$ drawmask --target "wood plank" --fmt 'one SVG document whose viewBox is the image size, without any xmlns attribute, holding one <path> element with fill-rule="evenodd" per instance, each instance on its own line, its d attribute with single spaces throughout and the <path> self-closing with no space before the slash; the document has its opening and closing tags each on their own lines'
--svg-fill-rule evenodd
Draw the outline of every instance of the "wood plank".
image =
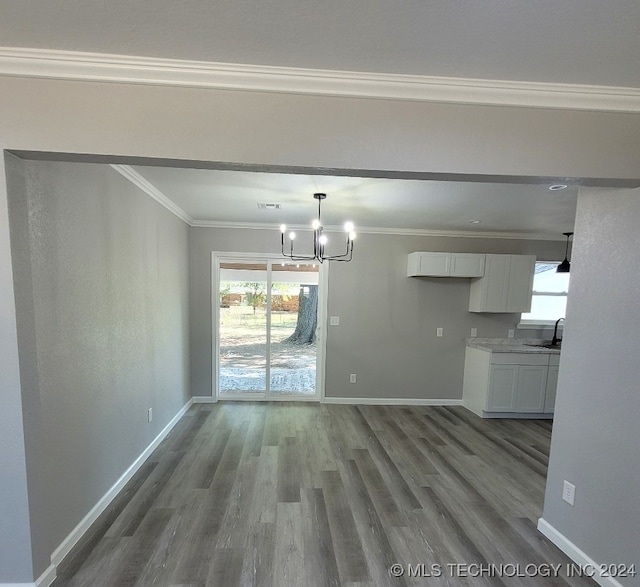
<svg viewBox="0 0 640 587">
<path fill-rule="evenodd" d="M 250 528 L 247 541 L 240 580 L 240 585 L 248 587 L 277 587 L 273 581 L 273 567 L 275 540 L 275 523 L 257 523 Z"/>
<path fill-rule="evenodd" d="M 304 580 L 300 583 L 308 586 L 316 584 L 329 587 L 337 587 L 341 585 L 324 497 L 323 490 L 318 488 L 303 491 L 302 498 L 303 532 L 305 559 L 305 569 Z"/>
<path fill-rule="evenodd" d="M 368 568 L 362 545 L 340 474 L 333 471 L 324 471 L 322 475 L 324 493 L 328 518 L 340 577 L 342 581 L 351 581 L 358 582 L 370 580 Z"/>
<path fill-rule="evenodd" d="M 279 447 L 278 465 L 277 502 L 300 502 L 300 494 L 302 481 L 301 460 L 301 454 L 296 437 L 286 437 L 281 440 Z"/>
<path fill-rule="evenodd" d="M 305 573 L 305 560 L 302 515 L 302 507 L 300 502 L 278 503 L 277 508 L 275 530 L 275 542 L 273 560 L 273 583 L 278 586 L 297 585 Z"/>
</svg>

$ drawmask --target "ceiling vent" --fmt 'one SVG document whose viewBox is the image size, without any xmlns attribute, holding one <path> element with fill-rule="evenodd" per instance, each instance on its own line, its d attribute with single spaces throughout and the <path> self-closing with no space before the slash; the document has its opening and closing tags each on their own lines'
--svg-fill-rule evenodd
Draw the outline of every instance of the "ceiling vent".
<svg viewBox="0 0 640 587">
<path fill-rule="evenodd" d="M 258 202 L 257 205 L 259 209 L 268 210 L 280 210 L 281 208 L 281 204 L 277 203 L 264 203 Z"/>
</svg>

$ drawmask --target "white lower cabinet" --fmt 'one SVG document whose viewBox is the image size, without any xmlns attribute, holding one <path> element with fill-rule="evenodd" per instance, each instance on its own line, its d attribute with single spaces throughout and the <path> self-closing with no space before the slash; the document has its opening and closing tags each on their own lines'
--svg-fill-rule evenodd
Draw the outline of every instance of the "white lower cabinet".
<svg viewBox="0 0 640 587">
<path fill-rule="evenodd" d="M 535 415 L 539 417 L 551 417 L 555 400 L 555 392 L 557 381 L 558 355 L 544 353 L 492 352 L 468 346 L 466 355 L 463 388 L 463 405 L 475 413 L 483 417 L 523 417 Z M 549 366 L 550 359 L 556 364 Z"/>
</svg>

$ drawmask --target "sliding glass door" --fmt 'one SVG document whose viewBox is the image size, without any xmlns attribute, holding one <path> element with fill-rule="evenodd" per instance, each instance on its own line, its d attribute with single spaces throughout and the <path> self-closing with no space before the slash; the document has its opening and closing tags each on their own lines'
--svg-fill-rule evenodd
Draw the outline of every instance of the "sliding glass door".
<svg viewBox="0 0 640 587">
<path fill-rule="evenodd" d="M 316 376 L 317 361 L 318 303 L 320 295 L 319 265 L 311 264 L 285 263 L 271 259 L 249 258 L 219 258 L 217 262 L 217 338 L 218 342 L 217 365 L 217 395 L 219 399 L 314 399 L 318 396 Z"/>
</svg>

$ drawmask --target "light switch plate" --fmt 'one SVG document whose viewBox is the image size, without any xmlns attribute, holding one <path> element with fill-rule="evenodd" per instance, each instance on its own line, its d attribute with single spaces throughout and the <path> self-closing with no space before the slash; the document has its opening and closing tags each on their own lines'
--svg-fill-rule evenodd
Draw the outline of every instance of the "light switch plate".
<svg viewBox="0 0 640 587">
<path fill-rule="evenodd" d="M 513 339 L 515 335 L 515 330 L 513 329 L 509 329 L 508 332 L 508 337 L 509 339 Z"/>
<path fill-rule="evenodd" d="M 338 326 L 340 322 L 339 316 L 331 316 L 330 319 L 330 326 Z"/>
<path fill-rule="evenodd" d="M 443 335 L 443 329 L 444 328 L 441 327 L 437 328 L 436 335 L 438 337 L 442 337 Z"/>
<path fill-rule="evenodd" d="M 563 486 L 562 499 L 568 503 L 572 506 L 574 506 L 575 500 L 575 493 L 576 487 L 572 484 L 565 480 Z"/>
<path fill-rule="evenodd" d="M 477 328 L 471 328 L 470 332 L 470 336 L 473 337 L 477 337 Z"/>
</svg>

